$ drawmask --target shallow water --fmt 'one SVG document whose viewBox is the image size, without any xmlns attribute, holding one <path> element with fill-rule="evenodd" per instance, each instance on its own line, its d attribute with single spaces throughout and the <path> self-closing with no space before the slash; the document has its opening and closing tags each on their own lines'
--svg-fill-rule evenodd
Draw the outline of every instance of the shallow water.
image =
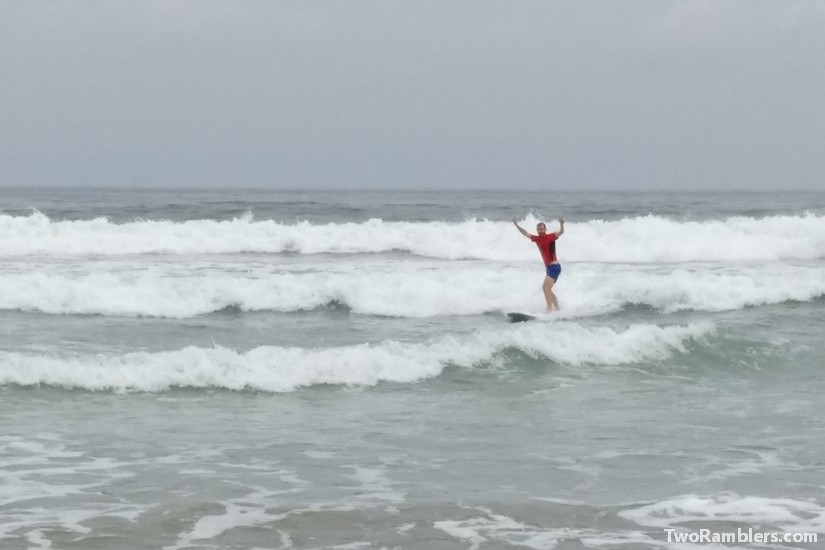
<svg viewBox="0 0 825 550">
<path fill-rule="evenodd" d="M 0 542 L 4 548 L 560 548 L 680 548 L 667 540 L 665 528 L 825 533 L 825 484 L 821 363 L 825 285 L 825 195 L 408 193 L 142 192 L 18 191 L 7 192 L 0 217 L 0 320 Z M 556 287 L 564 309 L 546 320 L 507 324 L 505 311 L 541 311 L 539 252 L 507 220 L 516 216 L 529 225 L 563 210 L 569 223 L 558 249 L 565 270 Z M 817 548 L 815 543 L 790 543 L 783 548 Z"/>
</svg>

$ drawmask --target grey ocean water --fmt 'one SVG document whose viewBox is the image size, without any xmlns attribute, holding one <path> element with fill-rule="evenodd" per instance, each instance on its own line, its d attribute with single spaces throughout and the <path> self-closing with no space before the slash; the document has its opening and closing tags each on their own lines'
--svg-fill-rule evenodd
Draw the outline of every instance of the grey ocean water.
<svg viewBox="0 0 825 550">
<path fill-rule="evenodd" d="M 682 548 L 666 531 L 818 533 L 821 542 L 721 543 L 711 548 L 821 548 L 825 530 L 825 408 L 822 358 L 825 354 L 825 204 L 824 193 L 690 193 L 137 191 L 131 190 L 3 190 L 0 206 L 0 549 L 283 549 L 358 548 L 483 549 Z M 563 311 L 528 324 L 507 324 L 506 311 L 540 312 L 542 268 L 538 252 L 508 221 L 548 221 L 551 232 L 560 213 L 569 221 L 557 248 L 564 269 L 557 285 Z"/>
</svg>

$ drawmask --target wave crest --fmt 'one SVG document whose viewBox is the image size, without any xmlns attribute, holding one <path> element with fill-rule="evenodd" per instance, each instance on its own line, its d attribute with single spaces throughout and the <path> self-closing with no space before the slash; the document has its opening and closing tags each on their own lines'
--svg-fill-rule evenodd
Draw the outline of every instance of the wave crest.
<svg viewBox="0 0 825 550">
<path fill-rule="evenodd" d="M 211 348 L 189 347 L 175 351 L 130 353 L 123 355 L 90 355 L 69 357 L 0 352 L 0 384 L 26 387 L 43 385 L 94 391 L 121 391 L 159 392 L 177 388 L 210 388 L 275 392 L 290 392 L 301 388 L 322 385 L 372 386 L 382 382 L 409 383 L 438 376 L 448 366 L 471 368 L 488 363 L 497 355 L 514 348 L 532 356 L 563 364 L 618 365 L 665 359 L 674 353 L 684 352 L 688 341 L 704 337 L 715 329 L 711 323 L 664 327 L 640 324 L 619 331 L 608 327 L 588 328 L 560 321 L 549 330 L 548 325 L 512 328 L 501 331 L 481 331 L 465 336 L 448 336 L 421 343 L 390 341 L 314 350 L 269 346 L 258 347 L 244 353 L 218 346 Z M 548 330 L 554 333 L 553 342 L 547 341 Z"/>
<path fill-rule="evenodd" d="M 199 254 L 280 253 L 309 254 L 354 254 L 398 251 L 440 259 L 478 259 L 498 261 L 533 261 L 537 252 L 514 229 L 510 223 L 472 219 L 457 223 L 437 222 L 386 222 L 376 218 L 360 223 L 312 224 L 308 222 L 285 224 L 269 220 L 257 220 L 250 214 L 231 220 L 193 220 L 178 222 L 155 220 L 142 220 L 117 224 L 105 218 L 66 221 L 52 220 L 38 211 L 28 216 L 0 215 L 0 256 L 51 255 L 57 256 L 78 255 Z M 825 217 L 811 214 L 796 216 L 777 216 L 762 218 L 738 217 L 698 222 L 680 221 L 653 215 L 610 221 L 595 220 L 569 223 L 560 251 L 561 259 L 577 261 L 636 262 L 744 261 L 804 260 L 825 258 Z M 537 222 L 531 215 L 524 222 L 529 228 Z"/>
</svg>

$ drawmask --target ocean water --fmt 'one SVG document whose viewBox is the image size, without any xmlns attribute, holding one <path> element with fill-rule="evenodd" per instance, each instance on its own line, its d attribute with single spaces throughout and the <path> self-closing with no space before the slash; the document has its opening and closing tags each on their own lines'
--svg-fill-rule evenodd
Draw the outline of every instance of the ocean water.
<svg viewBox="0 0 825 550">
<path fill-rule="evenodd" d="M 705 548 L 822 548 L 825 529 L 825 193 L 681 193 L 170 191 L 3 189 L 0 200 L 0 549 L 21 549 L 620 549 L 698 548 L 668 539 L 668 533 L 731 532 L 818 533 L 820 542 L 716 543 Z M 540 253 L 508 221 L 517 217 L 528 230 L 544 219 L 552 232 L 561 213 L 569 222 L 557 248 L 564 270 L 555 288 L 563 310 L 529 323 L 508 324 L 507 311 L 542 312 Z"/>
</svg>

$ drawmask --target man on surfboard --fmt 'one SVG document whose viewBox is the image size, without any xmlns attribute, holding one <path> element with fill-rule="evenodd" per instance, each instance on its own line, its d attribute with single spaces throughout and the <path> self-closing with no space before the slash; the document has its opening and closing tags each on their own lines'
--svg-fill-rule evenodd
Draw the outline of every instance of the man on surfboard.
<svg viewBox="0 0 825 550">
<path fill-rule="evenodd" d="M 558 310 L 559 306 L 558 301 L 552 289 L 561 272 L 561 268 L 556 255 L 556 241 L 564 232 L 564 218 L 560 216 L 559 221 L 560 227 L 559 231 L 552 233 L 547 233 L 546 227 L 545 223 L 541 222 L 537 224 L 537 235 L 532 235 L 518 225 L 517 220 L 513 218 L 513 223 L 520 233 L 532 241 L 537 244 L 544 262 L 546 275 L 542 287 L 546 302 L 548 314 L 554 309 Z"/>
</svg>

